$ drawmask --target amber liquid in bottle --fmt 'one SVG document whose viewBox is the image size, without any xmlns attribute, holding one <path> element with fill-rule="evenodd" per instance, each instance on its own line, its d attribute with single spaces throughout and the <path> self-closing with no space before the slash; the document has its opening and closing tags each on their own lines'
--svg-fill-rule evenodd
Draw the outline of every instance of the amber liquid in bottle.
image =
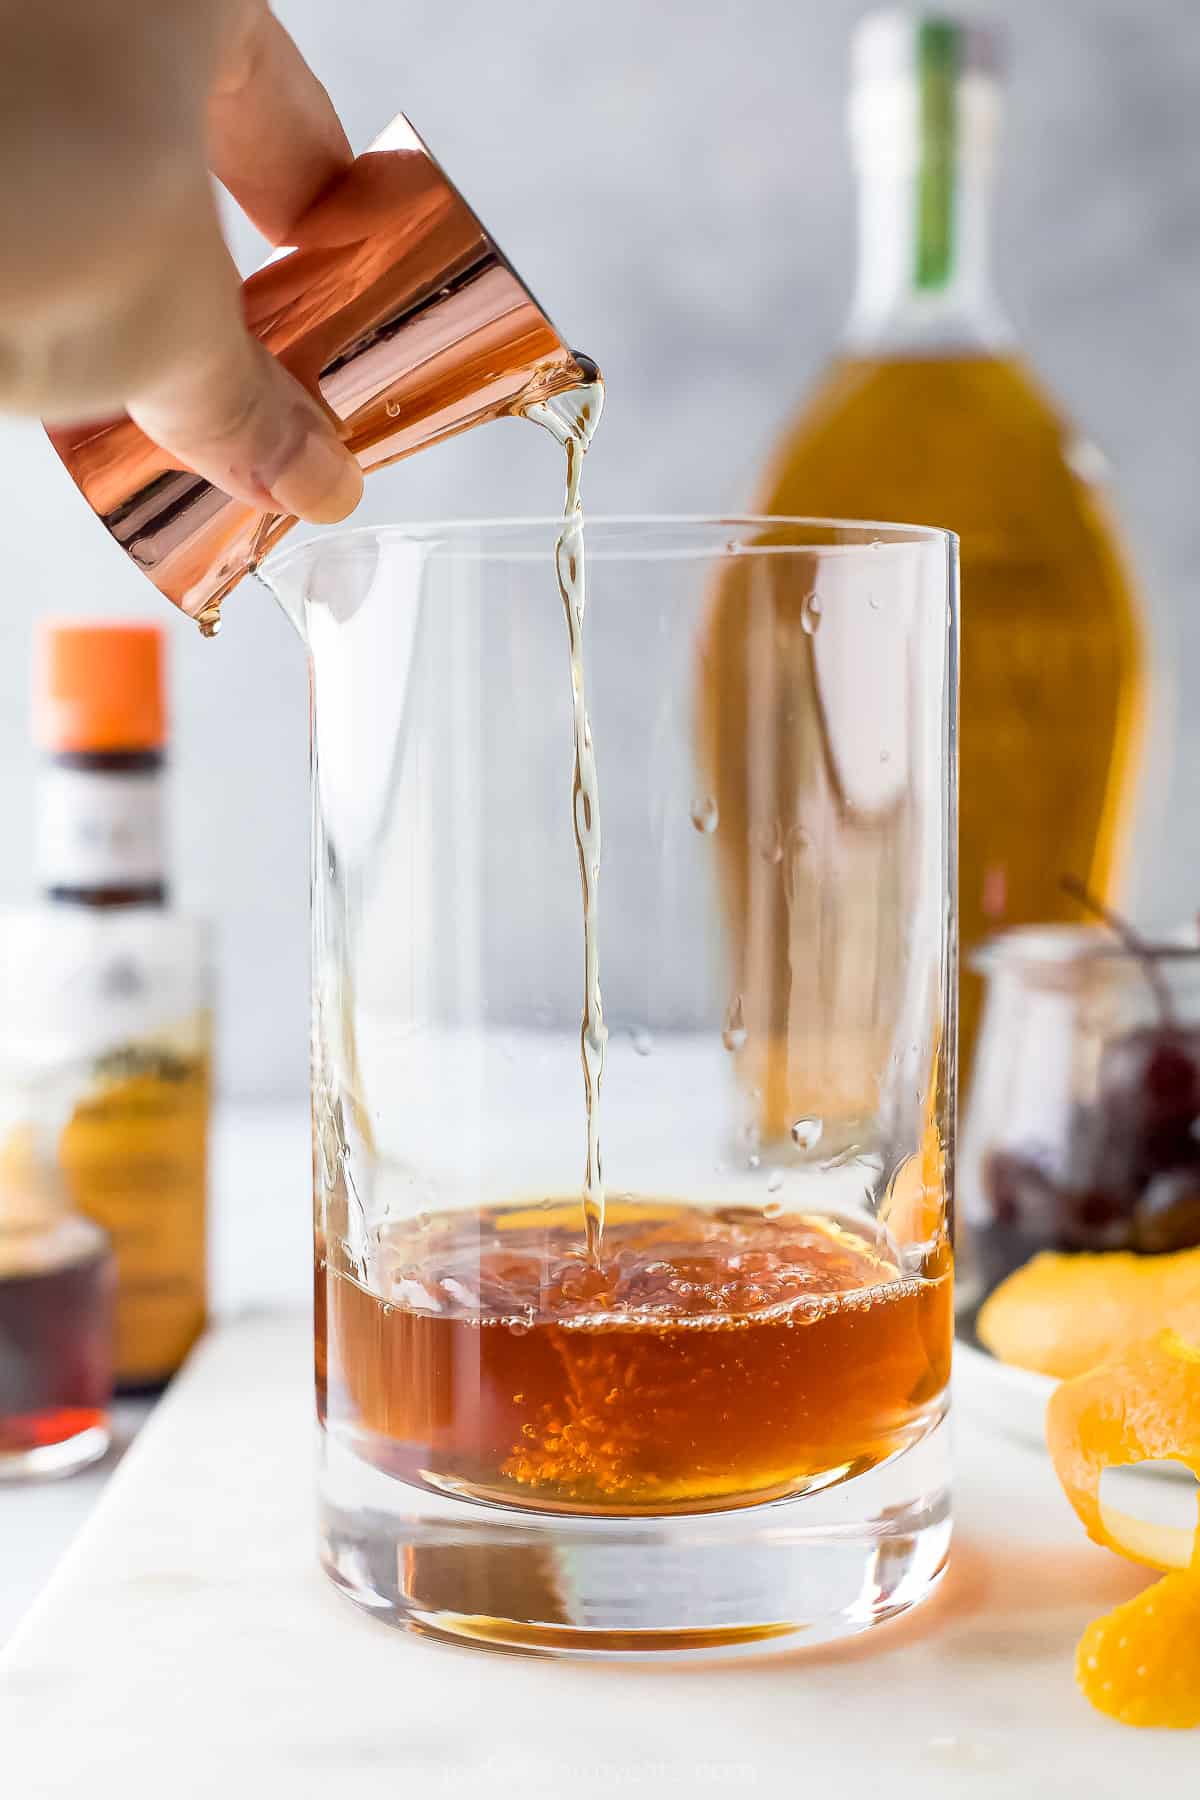
<svg viewBox="0 0 1200 1800">
<path fill-rule="evenodd" d="M 1104 896 L 1116 881 L 1137 747 L 1142 681 L 1137 604 L 1102 498 L 1079 467 L 1072 438 L 1029 372 L 1014 355 L 848 356 L 836 364 L 781 447 L 761 492 L 762 511 L 929 521 L 955 530 L 961 538 L 959 905 L 963 961 L 960 995 L 960 1043 L 964 1066 L 977 1027 L 982 980 L 969 969 L 969 952 L 997 927 L 1081 917 L 1061 878 L 1071 874 Z"/>
<path fill-rule="evenodd" d="M 961 940 L 960 1089 L 965 1096 L 982 993 L 970 954 L 994 930 L 1026 923 L 1073 921 L 1082 916 L 1061 883 L 1067 875 L 1110 897 L 1119 879 L 1136 773 L 1144 675 L 1137 600 L 1095 477 L 1099 457 L 1064 422 L 1019 354 L 991 296 L 987 264 L 991 142 L 998 99 L 989 66 L 966 66 L 974 52 L 960 25 L 929 19 L 918 26 L 915 66 L 906 71 L 860 66 L 852 113 L 861 185 L 859 280 L 845 348 L 780 442 L 753 499 L 755 512 L 908 522 L 951 529 L 961 540 L 959 895 Z M 753 705 L 731 635 L 738 596 L 731 593 L 725 617 L 718 602 L 711 635 L 724 654 L 709 658 L 701 710 L 709 739 L 728 734 Z M 888 880 L 887 821 L 877 821 L 874 838 L 846 863 L 844 907 L 852 914 L 857 883 Z M 820 727 L 820 701 L 800 682 L 794 702 Z M 753 854 L 732 832 L 723 838 L 729 860 Z M 787 971 L 787 932 L 779 929 L 775 962 Z M 847 924 L 842 956 L 848 981 L 855 961 Z M 778 1100 L 779 1116 L 806 1095 Z M 736 888 L 739 869 L 729 868 L 726 887 Z"/>
</svg>

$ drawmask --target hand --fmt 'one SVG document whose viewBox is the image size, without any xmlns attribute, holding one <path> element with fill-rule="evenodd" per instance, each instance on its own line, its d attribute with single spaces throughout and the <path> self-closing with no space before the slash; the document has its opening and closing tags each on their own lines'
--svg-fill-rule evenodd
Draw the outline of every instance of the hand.
<svg viewBox="0 0 1200 1800">
<path fill-rule="evenodd" d="M 0 407 L 65 422 L 126 409 L 151 438 L 220 488 L 253 504 L 323 523 L 345 518 L 361 496 L 362 476 L 323 407 L 249 335 L 242 320 L 237 272 L 222 237 L 209 173 L 215 174 L 272 243 L 286 242 L 295 223 L 353 156 L 327 95 L 264 0 L 0 0 L 0 243 Z"/>
</svg>

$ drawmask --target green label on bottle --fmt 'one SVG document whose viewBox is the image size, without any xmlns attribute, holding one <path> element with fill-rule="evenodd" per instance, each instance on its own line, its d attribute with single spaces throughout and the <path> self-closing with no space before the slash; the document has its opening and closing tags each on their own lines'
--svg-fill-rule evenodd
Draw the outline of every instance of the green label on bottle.
<svg viewBox="0 0 1200 1800">
<path fill-rule="evenodd" d="M 944 287 L 950 276 L 953 260 L 954 198 L 957 133 L 957 87 L 960 41 L 959 27 L 950 21 L 924 19 L 918 27 L 917 52 L 920 116 L 920 138 L 917 183 L 917 220 L 914 283 L 920 291 Z"/>
</svg>

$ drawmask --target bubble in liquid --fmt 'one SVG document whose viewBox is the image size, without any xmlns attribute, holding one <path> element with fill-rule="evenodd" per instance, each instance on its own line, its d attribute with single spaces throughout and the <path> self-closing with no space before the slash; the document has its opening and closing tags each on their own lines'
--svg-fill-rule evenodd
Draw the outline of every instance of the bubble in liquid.
<svg viewBox="0 0 1200 1800">
<path fill-rule="evenodd" d="M 716 831 L 719 821 L 719 810 L 716 800 L 709 794 L 695 801 L 691 810 L 691 817 L 693 825 L 697 831 L 705 835 L 710 835 Z"/>
<path fill-rule="evenodd" d="M 823 1121 L 815 1117 L 806 1117 L 795 1121 L 791 1128 L 791 1137 L 794 1144 L 803 1151 L 808 1151 L 815 1147 L 820 1140 L 823 1130 Z"/>
<path fill-rule="evenodd" d="M 728 1010 L 722 1034 L 723 1045 L 728 1052 L 736 1053 L 744 1048 L 747 1038 L 747 1033 L 744 1021 L 742 996 L 739 992 L 734 998 Z"/>
<path fill-rule="evenodd" d="M 651 1033 L 644 1027 L 634 1028 L 631 1034 L 633 1047 L 636 1054 L 643 1057 L 647 1057 L 652 1053 L 653 1041 Z"/>
<path fill-rule="evenodd" d="M 769 1193 L 778 1193 L 784 1185 L 784 1176 L 782 1171 L 777 1168 L 771 1170 L 767 1178 L 766 1186 Z"/>
<path fill-rule="evenodd" d="M 800 617 L 802 629 L 810 636 L 814 635 L 819 627 L 822 614 L 822 604 L 818 595 L 814 592 L 807 595 L 802 603 Z"/>
<path fill-rule="evenodd" d="M 516 1335 L 524 1335 L 528 1333 L 530 1329 L 530 1324 L 528 1320 L 514 1318 L 509 1321 L 508 1325 L 510 1332 Z"/>
</svg>

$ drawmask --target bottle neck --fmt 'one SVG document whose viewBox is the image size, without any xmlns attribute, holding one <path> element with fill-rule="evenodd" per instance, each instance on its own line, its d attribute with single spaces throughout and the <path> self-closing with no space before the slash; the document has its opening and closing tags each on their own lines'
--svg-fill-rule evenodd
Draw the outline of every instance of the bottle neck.
<svg viewBox="0 0 1200 1800">
<path fill-rule="evenodd" d="M 1006 343 L 1010 334 L 991 286 L 990 245 L 993 151 L 1000 101 L 994 80 L 959 68 L 953 33 L 932 23 L 920 33 L 916 64 L 911 75 L 867 82 L 855 90 L 851 105 L 851 132 L 859 175 L 859 239 L 857 284 L 846 336 L 852 350 L 873 354 L 991 352 Z"/>
<path fill-rule="evenodd" d="M 1006 344 L 1011 334 L 992 290 L 990 266 L 990 171 L 976 159 L 961 159 L 944 180 L 892 168 L 876 168 L 862 173 L 860 196 L 857 282 L 846 335 L 850 349 L 881 354 L 995 351 Z"/>
</svg>

